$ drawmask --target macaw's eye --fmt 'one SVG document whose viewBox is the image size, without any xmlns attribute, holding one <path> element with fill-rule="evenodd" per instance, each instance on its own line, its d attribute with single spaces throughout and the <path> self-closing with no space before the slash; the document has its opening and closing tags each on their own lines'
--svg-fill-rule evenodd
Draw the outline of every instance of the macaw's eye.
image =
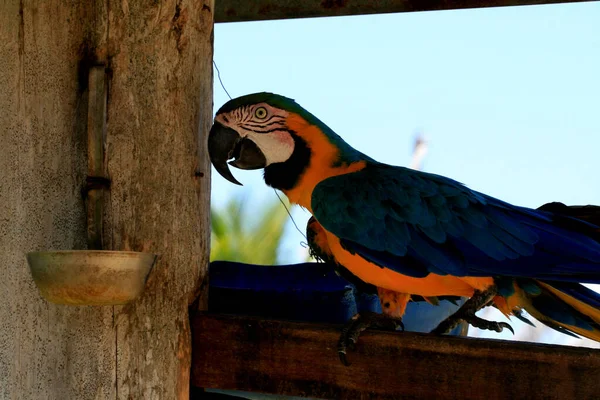
<svg viewBox="0 0 600 400">
<path fill-rule="evenodd" d="M 267 111 L 265 107 L 260 107 L 255 110 L 255 117 L 259 119 L 263 119 L 267 117 Z"/>
</svg>

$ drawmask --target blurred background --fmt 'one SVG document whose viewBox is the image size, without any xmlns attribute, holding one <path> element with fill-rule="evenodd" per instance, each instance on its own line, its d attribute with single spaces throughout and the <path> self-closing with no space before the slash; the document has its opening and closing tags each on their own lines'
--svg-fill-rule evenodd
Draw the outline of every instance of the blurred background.
<svg viewBox="0 0 600 400">
<path fill-rule="evenodd" d="M 600 2 L 468 10 L 224 24 L 215 25 L 215 59 L 223 84 L 232 97 L 267 90 L 292 98 L 323 121 L 353 146 L 381 162 L 414 167 L 453 178 L 472 188 L 514 204 L 535 208 L 553 200 L 575 205 L 600 203 Z M 245 186 L 237 187 L 224 180 L 213 170 L 212 193 L 212 259 L 231 260 L 260 264 L 296 263 L 306 261 L 308 254 L 302 234 L 298 232 L 273 190 L 263 184 L 261 171 L 232 171 Z M 517 335 L 483 332 L 471 327 L 469 335 L 593 347 L 600 347 L 599 343 L 572 338 L 543 327 L 533 328 L 512 319 Z M 215 72 L 215 111 L 229 99 Z M 289 210 L 302 233 L 310 214 L 295 206 Z M 490 308 L 481 316 L 502 321 L 504 317 Z"/>
</svg>

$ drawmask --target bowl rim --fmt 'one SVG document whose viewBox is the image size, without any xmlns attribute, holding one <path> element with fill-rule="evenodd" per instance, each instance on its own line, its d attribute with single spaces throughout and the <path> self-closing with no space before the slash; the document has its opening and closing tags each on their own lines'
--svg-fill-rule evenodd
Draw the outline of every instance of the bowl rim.
<svg viewBox="0 0 600 400">
<path fill-rule="evenodd" d="M 152 256 L 156 257 L 159 256 L 155 253 L 143 252 L 128 251 L 112 250 L 91 250 L 82 249 L 78 250 L 57 250 L 37 251 L 27 252 L 27 256 L 48 255 L 55 254 L 59 255 L 82 254 L 84 253 L 102 255 L 124 255 L 140 257 L 148 256 Z"/>
</svg>

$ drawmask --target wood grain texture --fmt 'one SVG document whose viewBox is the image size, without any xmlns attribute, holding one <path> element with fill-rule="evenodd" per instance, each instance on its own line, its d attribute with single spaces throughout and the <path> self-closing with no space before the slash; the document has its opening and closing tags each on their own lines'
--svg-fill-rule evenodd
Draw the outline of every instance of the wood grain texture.
<svg viewBox="0 0 600 400">
<path fill-rule="evenodd" d="M 0 399 L 54 400 L 75 399 L 114 399 L 115 363 L 115 337 L 112 307 L 73 307 L 50 304 L 41 298 L 33 282 L 25 257 L 28 251 L 60 249 L 81 249 L 86 247 L 85 213 L 80 191 L 86 171 L 87 75 L 80 79 L 82 50 L 90 39 L 90 32 L 103 29 L 95 23 L 95 2 L 63 0 L 31 1 L 8 0 L 0 3 L 0 273 L 0 297 Z"/>
<path fill-rule="evenodd" d="M 600 351 L 592 349 L 465 338 L 436 336 L 410 333 L 366 332 L 360 339 L 357 351 L 348 355 L 352 365 L 346 368 L 339 362 L 335 349 L 340 327 L 197 313 L 192 319 L 193 339 L 192 383 L 198 387 L 244 390 L 278 394 L 341 399 L 523 399 L 537 398 L 558 399 L 586 399 L 597 398 L 599 387 Z"/>
<path fill-rule="evenodd" d="M 130 305 L 116 308 L 116 390 L 118 399 L 187 399 L 189 390 L 189 373 L 191 353 L 188 307 L 194 296 L 198 282 L 204 278 L 208 263 L 210 230 L 209 213 L 210 165 L 205 150 L 207 136 L 212 120 L 212 57 L 213 1 L 110 1 L 108 32 L 108 65 L 112 73 L 109 88 L 107 135 L 107 170 L 112 183 L 105 224 L 107 237 L 114 250 L 149 251 L 160 255 L 141 299 Z"/>
<path fill-rule="evenodd" d="M 0 274 L 0 293 L 4 301 L 0 313 L 0 399 L 186 399 L 189 391 L 190 342 L 188 306 L 204 276 L 208 261 L 210 169 L 204 146 L 212 118 L 212 1 L 46 1 L 10 0 L 0 3 L 0 149 Z M 86 180 L 86 131 L 88 107 L 88 70 L 97 63 L 107 63 L 109 70 L 106 170 L 113 182 L 104 213 L 105 249 L 148 250 L 161 255 L 141 300 L 124 307 L 78 307 L 53 305 L 44 301 L 37 292 L 26 262 L 26 251 L 86 248 L 86 215 L 81 189 Z"/>
</svg>

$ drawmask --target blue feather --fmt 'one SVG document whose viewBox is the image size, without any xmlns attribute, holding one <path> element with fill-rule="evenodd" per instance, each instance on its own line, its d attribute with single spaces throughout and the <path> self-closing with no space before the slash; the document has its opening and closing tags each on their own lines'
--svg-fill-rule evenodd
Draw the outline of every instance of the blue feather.
<svg viewBox="0 0 600 400">
<path fill-rule="evenodd" d="M 418 226 L 418 229 L 425 234 L 434 242 L 440 244 L 446 242 L 447 237 L 446 233 L 442 228 L 440 223 L 437 223 L 431 226 Z"/>
<path fill-rule="evenodd" d="M 542 289 L 535 281 L 528 279 L 518 279 L 517 282 L 520 288 L 524 290 L 527 294 L 535 296 L 539 295 L 542 293 Z"/>
<path fill-rule="evenodd" d="M 595 323 L 588 317 L 580 313 L 573 308 L 554 296 L 547 293 L 542 293 L 544 294 L 531 298 L 531 303 L 536 309 L 547 317 L 561 324 L 576 326 L 584 330 L 593 331 Z"/>
<path fill-rule="evenodd" d="M 557 331 L 558 332 L 575 338 L 580 339 L 580 336 L 577 335 L 567 329 L 553 323 L 549 321 L 541 321 L 542 323 L 552 329 Z"/>
<path fill-rule="evenodd" d="M 419 235 L 415 235 L 411 243 L 409 254 L 413 254 L 415 258 L 427 266 L 431 270 L 435 270 L 437 274 L 447 275 L 445 274 L 460 275 L 464 274 L 464 267 L 456 257 L 445 251 L 443 247 L 433 245 Z"/>
<path fill-rule="evenodd" d="M 408 256 L 406 257 L 402 257 L 402 262 L 398 264 L 398 257 L 395 256 L 383 251 L 376 251 L 356 243 L 345 240 L 341 240 L 341 246 L 350 252 L 350 253 L 355 254 L 357 253 L 370 262 L 383 268 L 386 267 L 390 268 L 393 265 L 397 271 L 407 275 L 419 278 L 426 277 L 431 272 L 420 263 Z"/>
<path fill-rule="evenodd" d="M 600 294 L 578 283 L 558 281 L 546 282 L 558 290 L 588 305 L 595 308 L 600 309 Z"/>
<path fill-rule="evenodd" d="M 366 258 L 378 259 L 379 266 L 385 258 L 387 267 L 409 275 L 415 268 L 405 268 L 402 257 L 410 255 L 430 272 L 460 276 L 502 276 L 585 282 L 600 282 L 600 243 L 582 233 L 568 229 L 572 226 L 591 230 L 590 225 L 570 220 L 561 225 L 554 222 L 553 214 L 512 205 L 468 189 L 459 183 L 440 176 L 369 161 L 363 170 L 326 179 L 313 189 L 311 204 L 315 218 L 329 231 L 350 243 L 359 244 L 355 251 Z"/>
</svg>

